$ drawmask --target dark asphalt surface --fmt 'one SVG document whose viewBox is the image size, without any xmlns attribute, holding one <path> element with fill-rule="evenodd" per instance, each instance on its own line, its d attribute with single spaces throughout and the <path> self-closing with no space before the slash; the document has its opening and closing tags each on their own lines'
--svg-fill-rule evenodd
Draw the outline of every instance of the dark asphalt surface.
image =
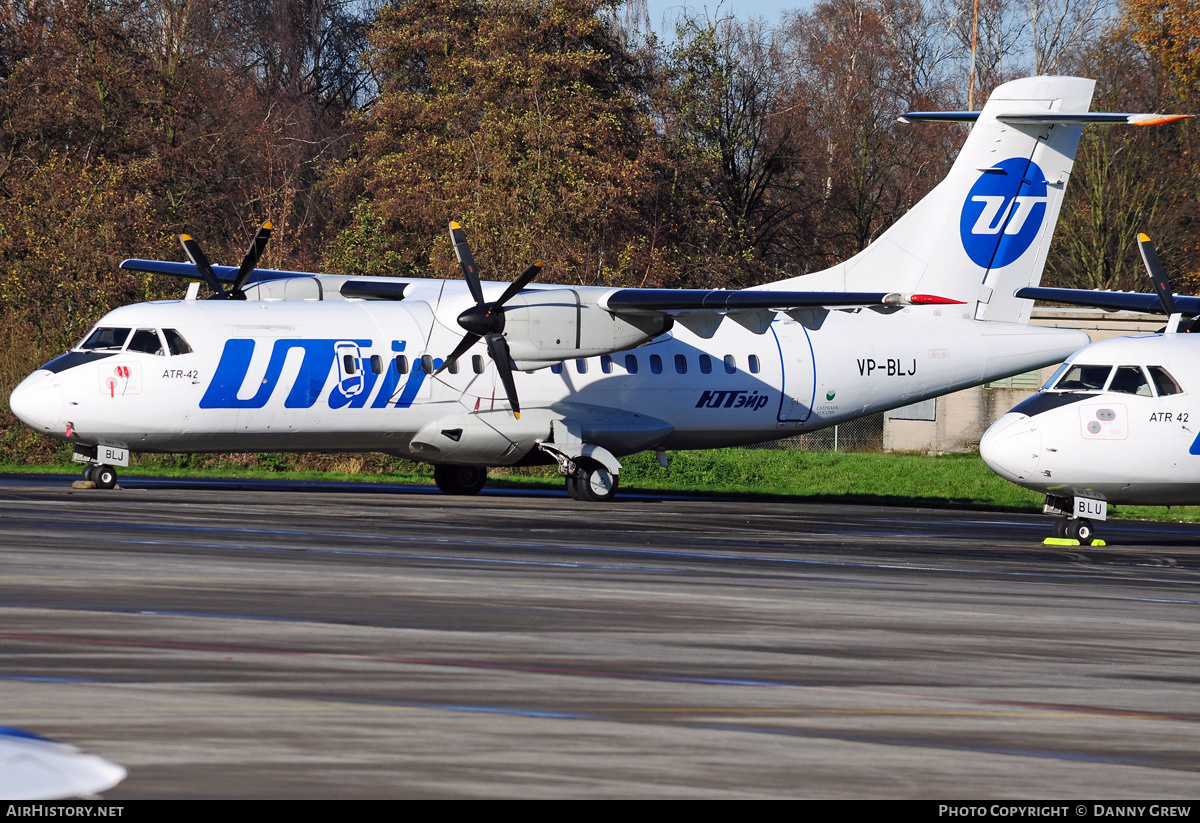
<svg viewBox="0 0 1200 823">
<path fill-rule="evenodd" d="M 713 798 L 1194 799 L 1200 791 L 1200 526 L 1109 521 L 1100 528 L 1108 547 L 1064 550 L 1042 546 L 1050 520 L 1038 516 L 753 500 L 625 496 L 610 504 L 581 504 L 560 493 L 506 491 L 453 499 L 425 487 L 124 479 L 117 491 L 71 490 L 72 477 L 0 475 L 0 722 L 67 742 L 126 766 L 131 774 L 105 798 Z"/>
</svg>

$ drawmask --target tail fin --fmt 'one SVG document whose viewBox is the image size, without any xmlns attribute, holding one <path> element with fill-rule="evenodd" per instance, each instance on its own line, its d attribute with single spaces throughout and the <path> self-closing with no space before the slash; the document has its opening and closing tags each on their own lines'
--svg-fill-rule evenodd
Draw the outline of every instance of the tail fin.
<svg viewBox="0 0 1200 823">
<path fill-rule="evenodd" d="M 1039 283 L 1080 137 L 1095 83 L 1090 79 L 1042 76 L 1013 81 L 997 87 L 985 105 L 947 177 L 871 245 L 851 259 L 830 269 L 774 284 L 767 289 L 882 291 L 932 294 L 973 303 L 975 319 L 1026 323 L 1033 302 L 1013 297 L 1014 290 Z"/>
</svg>

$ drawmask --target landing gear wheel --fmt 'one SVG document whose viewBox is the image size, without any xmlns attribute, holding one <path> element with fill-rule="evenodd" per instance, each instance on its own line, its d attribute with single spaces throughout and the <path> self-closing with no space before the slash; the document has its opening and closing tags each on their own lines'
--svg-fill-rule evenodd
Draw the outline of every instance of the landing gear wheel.
<svg viewBox="0 0 1200 823">
<path fill-rule="evenodd" d="M 82 470 L 82 481 L 95 482 L 94 473 L 97 465 L 89 463 Z"/>
<path fill-rule="evenodd" d="M 436 485 L 443 493 L 455 495 L 473 495 L 479 493 L 487 482 L 487 467 L 478 466 L 434 465 L 434 477 Z"/>
<path fill-rule="evenodd" d="M 1062 539 L 1067 537 L 1068 525 L 1070 521 L 1064 517 L 1056 517 L 1053 526 L 1053 537 Z"/>
<path fill-rule="evenodd" d="M 117 484 L 117 474 L 114 468 L 108 465 L 99 465 L 93 467 L 91 480 L 96 483 L 97 488 L 106 489 L 113 489 Z"/>
<path fill-rule="evenodd" d="M 1081 518 L 1069 520 L 1067 524 L 1067 537 L 1078 540 L 1081 545 L 1091 545 L 1095 536 L 1094 528 L 1091 522 L 1086 519 Z"/>
<path fill-rule="evenodd" d="M 577 462 L 578 468 L 576 474 L 567 478 L 567 489 L 570 496 L 575 499 L 592 502 L 606 502 L 612 500 L 618 488 L 619 478 L 598 462 L 593 460 L 582 460 Z"/>
<path fill-rule="evenodd" d="M 567 475 L 565 479 L 566 490 L 570 498 L 577 500 L 586 500 L 579 488 L 579 483 L 578 478 L 574 475 Z"/>
</svg>

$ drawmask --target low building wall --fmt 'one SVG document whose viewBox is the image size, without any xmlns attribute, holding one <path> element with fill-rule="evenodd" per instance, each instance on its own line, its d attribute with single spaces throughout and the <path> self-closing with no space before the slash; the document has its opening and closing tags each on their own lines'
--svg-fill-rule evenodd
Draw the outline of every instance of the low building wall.
<svg viewBox="0 0 1200 823">
<path fill-rule="evenodd" d="M 937 453 L 976 451 L 983 432 L 1010 408 L 1033 394 L 1055 371 L 1057 364 L 1042 369 L 1036 374 L 1030 373 L 961 391 L 887 413 L 883 424 L 883 451 L 907 451 Z M 1092 309 L 1034 309 L 1031 322 L 1036 325 L 1085 330 L 1092 341 L 1131 334 L 1156 332 L 1166 324 L 1162 315 L 1127 312 L 1105 312 Z"/>
</svg>

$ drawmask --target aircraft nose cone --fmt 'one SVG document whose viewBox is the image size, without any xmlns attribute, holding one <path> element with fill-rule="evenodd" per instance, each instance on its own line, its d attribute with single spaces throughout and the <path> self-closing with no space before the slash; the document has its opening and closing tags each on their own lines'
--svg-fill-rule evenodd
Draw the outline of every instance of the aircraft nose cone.
<svg viewBox="0 0 1200 823">
<path fill-rule="evenodd" d="M 1006 413 L 985 432 L 980 442 L 980 454 L 985 463 L 996 473 L 1014 483 L 1031 488 L 1038 486 L 1034 480 L 1042 448 L 1041 438 L 1032 418 L 1022 414 Z"/>
<path fill-rule="evenodd" d="M 63 431 L 62 424 L 64 401 L 64 390 L 56 374 L 40 369 L 24 379 L 12 392 L 9 399 L 10 408 L 21 421 L 36 431 L 60 435 Z"/>
</svg>

